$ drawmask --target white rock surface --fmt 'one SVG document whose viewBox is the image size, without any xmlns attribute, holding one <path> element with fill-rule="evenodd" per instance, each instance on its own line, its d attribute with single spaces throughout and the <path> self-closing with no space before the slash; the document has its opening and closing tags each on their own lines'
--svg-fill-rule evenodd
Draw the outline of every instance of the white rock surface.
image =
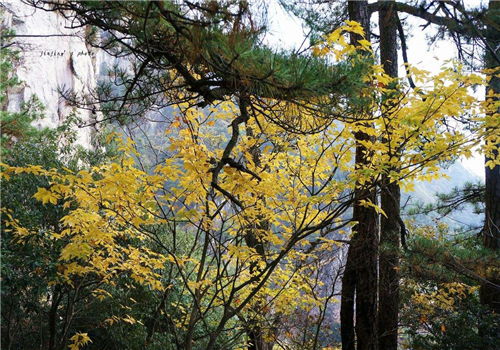
<svg viewBox="0 0 500 350">
<path fill-rule="evenodd" d="M 95 117 L 89 110 L 81 109 L 74 110 L 60 95 L 59 89 L 72 91 L 80 95 L 88 93 L 89 89 L 95 88 L 99 74 L 99 70 L 105 57 L 102 53 L 97 54 L 95 50 L 86 46 L 84 39 L 84 28 L 76 29 L 68 28 L 70 23 L 62 16 L 57 13 L 34 9 L 20 0 L 1 1 L 2 17 L 3 25 L 13 29 L 16 35 L 23 36 L 14 38 L 17 47 L 20 51 L 20 61 L 16 69 L 16 74 L 22 82 L 21 87 L 8 92 L 8 111 L 18 111 L 22 103 L 28 100 L 32 95 L 36 95 L 46 108 L 45 117 L 38 125 L 53 127 L 59 125 L 61 121 L 74 111 L 84 121 L 92 121 Z M 90 147 L 92 131 L 90 126 L 78 130 L 78 142 L 85 147 Z"/>
</svg>

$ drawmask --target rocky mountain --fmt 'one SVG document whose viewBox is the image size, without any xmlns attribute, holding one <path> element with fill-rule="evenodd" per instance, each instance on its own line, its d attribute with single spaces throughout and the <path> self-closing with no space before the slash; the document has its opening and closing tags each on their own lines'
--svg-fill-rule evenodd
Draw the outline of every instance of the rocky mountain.
<svg viewBox="0 0 500 350">
<path fill-rule="evenodd" d="M 45 107 L 45 118 L 39 122 L 39 126 L 55 127 L 70 114 L 74 113 L 85 122 L 96 118 L 91 110 L 81 109 L 76 110 L 61 96 L 60 91 L 64 91 L 84 95 L 96 86 L 97 81 L 111 58 L 89 46 L 84 40 L 85 28 L 71 29 L 71 23 L 62 16 L 53 12 L 47 12 L 35 9 L 19 0 L 0 2 L 0 9 L 2 16 L 2 26 L 12 29 L 15 35 L 11 40 L 13 50 L 18 50 L 20 59 L 16 64 L 15 73 L 22 83 L 17 87 L 8 91 L 8 111 L 19 111 L 21 105 L 35 95 Z M 92 128 L 81 128 L 78 133 L 78 141 L 84 146 L 89 147 L 91 140 Z"/>
<path fill-rule="evenodd" d="M 405 193 L 402 199 L 402 204 L 407 203 L 407 207 L 410 208 L 418 203 L 428 204 L 436 202 L 436 194 L 440 193 L 442 194 L 449 193 L 455 188 L 459 188 L 468 183 L 473 183 L 484 182 L 484 178 L 479 175 L 477 171 L 472 170 L 463 162 L 456 162 L 443 171 L 448 177 L 443 178 L 429 182 L 417 182 L 414 187 L 414 191 Z M 459 227 L 463 226 L 470 227 L 477 227 L 482 226 L 483 219 L 483 215 L 475 214 L 472 206 L 465 206 L 462 210 L 447 216 L 444 220 L 450 227 Z M 439 215 L 431 214 L 426 215 L 419 215 L 415 218 L 420 222 L 431 223 L 433 218 L 439 217 Z"/>
</svg>

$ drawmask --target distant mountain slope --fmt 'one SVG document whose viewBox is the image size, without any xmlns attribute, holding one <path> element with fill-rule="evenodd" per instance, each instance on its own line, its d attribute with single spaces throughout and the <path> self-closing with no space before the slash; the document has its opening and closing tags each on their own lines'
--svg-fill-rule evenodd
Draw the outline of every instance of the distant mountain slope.
<svg viewBox="0 0 500 350">
<path fill-rule="evenodd" d="M 459 188 L 468 182 L 483 182 L 484 180 L 479 176 L 477 171 L 474 171 L 468 167 L 464 166 L 461 162 L 456 162 L 444 171 L 450 178 L 444 178 L 430 182 L 419 182 L 415 183 L 415 190 L 404 194 L 402 200 L 403 205 L 408 200 L 408 208 L 417 202 L 430 203 L 436 202 L 436 193 L 447 193 L 451 192 L 453 188 Z M 482 226 L 483 215 L 475 214 L 469 205 L 463 210 L 451 215 L 444 221 L 449 225 L 455 227 L 463 225 L 476 226 Z M 431 223 L 432 218 L 438 215 L 421 215 L 417 217 L 419 222 Z"/>
</svg>

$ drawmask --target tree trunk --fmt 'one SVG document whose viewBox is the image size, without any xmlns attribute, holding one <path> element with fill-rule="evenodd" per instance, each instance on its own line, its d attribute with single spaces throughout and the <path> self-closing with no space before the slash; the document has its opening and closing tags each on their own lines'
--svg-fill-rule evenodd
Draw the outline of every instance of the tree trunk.
<svg viewBox="0 0 500 350">
<path fill-rule="evenodd" d="M 485 224 L 483 232 L 483 241 L 485 247 L 496 251 L 500 248 L 500 166 L 496 165 L 493 169 L 485 166 Z M 500 55 L 499 49 L 500 41 L 500 2 L 491 0 L 489 1 L 488 18 L 487 41 L 490 47 L 495 51 L 496 55 L 486 49 L 485 58 L 485 68 L 498 68 L 499 64 L 497 59 Z M 496 313 L 500 315 L 500 290 L 498 286 L 500 283 L 500 278 L 492 278 L 488 281 L 496 285 L 488 283 L 483 283 L 480 290 L 480 295 L 481 303 L 487 306 Z M 500 94 L 500 77 L 493 75 L 487 87 L 486 93 L 492 91 L 496 94 Z M 487 157 L 486 161 L 490 160 Z"/>
<path fill-rule="evenodd" d="M 61 301 L 63 296 L 60 285 L 56 285 L 52 291 L 51 302 L 51 306 L 48 315 L 49 340 L 48 346 L 48 350 L 52 350 L 56 347 L 57 325 L 57 318 L 58 314 L 57 312 Z"/>
<path fill-rule="evenodd" d="M 343 350 L 355 350 L 354 314 L 355 291 L 356 287 L 355 252 L 353 248 L 349 248 L 347 255 L 345 266 L 342 279 L 341 301 L 340 318 L 340 323 L 342 347 Z M 355 245 L 355 236 L 351 240 L 351 245 Z"/>
<path fill-rule="evenodd" d="M 368 208 L 360 206 L 355 206 L 353 215 L 355 220 L 359 222 L 354 228 L 359 240 L 359 245 L 355 248 L 356 276 L 356 321 L 355 326 L 358 350 L 377 350 L 377 257 L 378 253 L 377 216 L 373 208 Z M 376 202 L 375 192 L 374 191 L 361 198 L 367 198 L 374 203 Z"/>
<path fill-rule="evenodd" d="M 400 251 L 400 241 L 399 237 L 401 228 L 397 219 L 400 214 L 400 189 L 397 183 L 389 183 L 387 179 L 383 179 L 382 183 L 384 187 L 381 192 L 381 206 L 388 218 L 382 216 L 381 221 L 380 249 L 379 264 L 379 298 L 378 321 L 379 348 L 386 350 L 397 350 L 398 338 L 399 289 L 399 276 L 398 272 Z"/>
<path fill-rule="evenodd" d="M 353 310 L 352 293 L 355 288 L 355 302 L 356 306 L 355 319 L 356 344 L 358 350 L 377 350 L 376 312 L 377 306 L 377 260 L 378 248 L 377 225 L 377 216 L 373 208 L 367 208 L 359 205 L 359 200 L 364 199 L 376 203 L 376 193 L 371 184 L 364 184 L 368 187 L 358 185 L 355 191 L 355 204 L 353 210 L 353 218 L 357 223 L 353 229 L 355 237 L 349 246 L 347 270 L 342 282 L 343 295 L 344 299 L 341 304 L 341 329 L 343 350 L 353 349 L 352 344 L 353 339 L 352 320 Z M 367 1 L 348 1 L 349 18 L 360 23 L 364 29 L 367 41 L 369 38 L 369 14 Z M 363 167 L 369 163 L 366 152 L 366 148 L 362 145 L 362 141 L 367 140 L 369 136 L 358 131 L 355 136 L 357 142 L 355 159 L 356 167 Z M 351 41 L 354 45 L 362 37 L 356 34 L 351 34 Z"/>
<path fill-rule="evenodd" d="M 386 350 L 397 350 L 398 324 L 399 298 L 399 281 L 398 270 L 399 264 L 400 234 L 401 227 L 399 223 L 400 213 L 400 188 L 398 184 L 389 180 L 388 176 L 383 176 L 381 190 L 381 207 L 388 217 L 382 215 L 381 220 L 379 267 L 379 298 L 378 321 L 379 348 Z M 380 59 L 386 74 L 392 77 L 398 77 L 397 27 L 397 13 L 392 1 L 384 2 L 379 11 L 380 45 Z M 389 130 L 387 143 L 391 138 Z"/>
</svg>

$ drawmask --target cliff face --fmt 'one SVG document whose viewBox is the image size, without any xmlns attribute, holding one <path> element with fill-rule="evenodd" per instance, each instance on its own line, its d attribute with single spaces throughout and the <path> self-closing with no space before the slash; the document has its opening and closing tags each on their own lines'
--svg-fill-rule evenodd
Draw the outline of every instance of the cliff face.
<svg viewBox="0 0 500 350">
<path fill-rule="evenodd" d="M 19 111 L 21 105 L 35 95 L 46 108 L 44 119 L 38 122 L 39 126 L 56 126 L 70 114 L 74 112 L 85 123 L 97 118 L 90 110 L 82 109 L 75 109 L 69 105 L 65 99 L 61 97 L 60 90 L 71 92 L 82 96 L 97 86 L 97 81 L 110 57 L 86 45 L 84 38 L 85 28 L 69 29 L 71 23 L 57 13 L 34 9 L 19 0 L 0 3 L 0 10 L 2 14 L 2 25 L 15 31 L 16 37 L 12 40 L 14 48 L 20 52 L 20 59 L 15 68 L 15 73 L 21 82 L 20 86 L 8 91 L 8 111 Z M 78 130 L 78 142 L 85 147 L 90 147 L 92 130 L 89 126 Z"/>
</svg>

